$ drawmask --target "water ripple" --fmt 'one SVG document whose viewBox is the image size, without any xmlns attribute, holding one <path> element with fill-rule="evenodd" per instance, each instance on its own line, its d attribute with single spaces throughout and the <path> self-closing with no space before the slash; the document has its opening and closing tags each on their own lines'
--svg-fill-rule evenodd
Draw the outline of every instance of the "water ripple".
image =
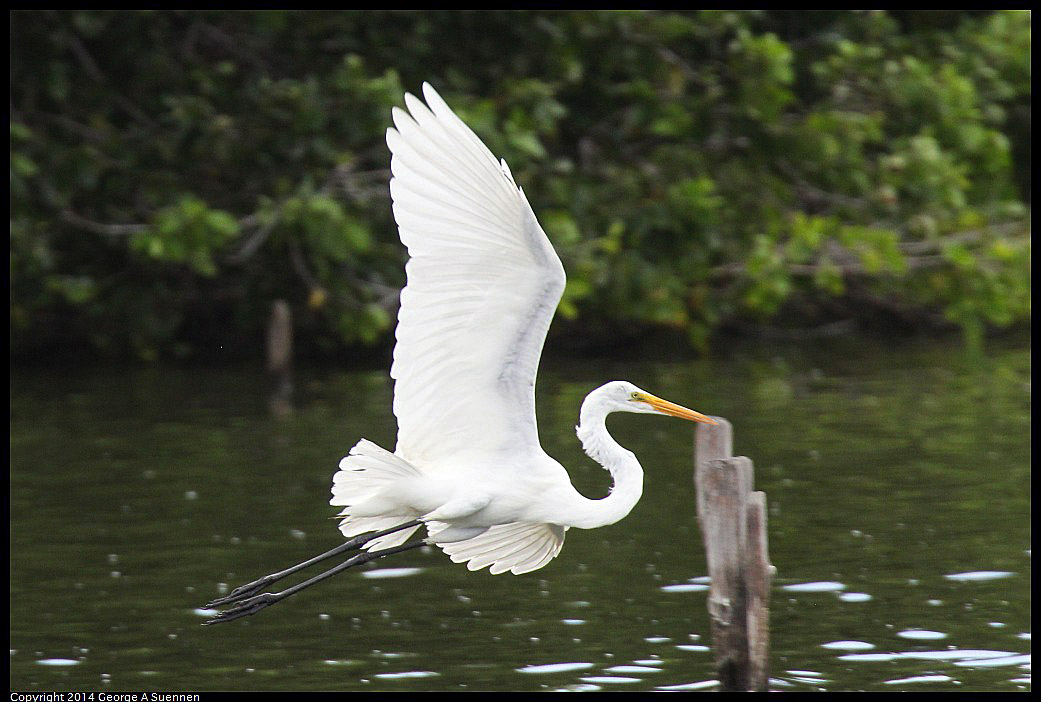
<svg viewBox="0 0 1041 702">
<path fill-rule="evenodd" d="M 845 590 L 846 586 L 842 583 L 831 581 L 813 582 L 792 584 L 782 586 L 783 590 L 791 592 L 828 592 Z"/>
<path fill-rule="evenodd" d="M 928 630 L 910 629 L 897 632 L 897 636 L 907 639 L 918 640 L 935 640 L 947 638 L 947 634 L 942 632 Z"/>
<path fill-rule="evenodd" d="M 898 679 L 888 680 L 883 681 L 883 683 L 889 685 L 915 683 L 942 682 L 949 682 L 953 680 L 950 676 L 944 675 L 922 675 Z"/>
<path fill-rule="evenodd" d="M 1008 571 L 971 571 L 967 572 L 948 574 L 944 575 L 945 579 L 962 582 L 983 581 L 1012 577 L 1016 573 Z"/>
<path fill-rule="evenodd" d="M 431 671 L 404 671 L 406 672 L 390 673 L 382 673 L 374 675 L 373 677 L 386 680 L 408 679 L 415 678 L 422 678 L 435 677 L 440 675 L 439 673 Z"/>
<path fill-rule="evenodd" d="M 840 640 L 821 644 L 822 648 L 834 650 L 857 651 L 867 650 L 875 648 L 875 645 L 864 641 L 848 640 Z"/>
<path fill-rule="evenodd" d="M 586 669 L 594 667 L 594 664 L 590 662 L 566 662 L 540 665 L 531 665 L 516 669 L 517 672 L 536 674 L 546 674 Z"/>
<path fill-rule="evenodd" d="M 397 578 L 411 576 L 422 572 L 425 569 L 416 567 L 401 567 L 399 568 L 386 568 L 363 571 L 360 575 L 365 578 L 372 579 Z"/>
</svg>

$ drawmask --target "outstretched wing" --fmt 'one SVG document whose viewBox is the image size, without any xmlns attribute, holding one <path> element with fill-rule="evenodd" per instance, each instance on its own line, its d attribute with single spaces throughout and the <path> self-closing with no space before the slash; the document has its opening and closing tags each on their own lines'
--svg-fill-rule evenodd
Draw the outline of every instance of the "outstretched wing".
<svg viewBox="0 0 1041 702">
<path fill-rule="evenodd" d="M 398 421 L 397 454 L 419 466 L 473 451 L 518 450 L 538 444 L 534 402 L 534 382 L 545 336 L 566 281 L 562 264 L 504 161 L 498 162 L 478 137 L 458 118 L 429 84 L 423 84 L 427 105 L 410 94 L 404 95 L 408 112 L 395 107 L 387 141 L 392 153 L 390 190 L 400 237 L 411 257 L 406 265 L 407 285 L 402 291 L 391 377 L 395 380 L 393 409 Z"/>
</svg>

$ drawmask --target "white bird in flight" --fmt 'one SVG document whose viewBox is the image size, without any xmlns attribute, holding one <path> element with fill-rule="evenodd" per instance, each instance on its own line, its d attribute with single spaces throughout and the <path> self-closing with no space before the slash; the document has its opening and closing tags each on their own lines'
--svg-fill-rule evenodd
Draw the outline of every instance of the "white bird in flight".
<svg viewBox="0 0 1041 702">
<path fill-rule="evenodd" d="M 218 623 L 249 615 L 337 573 L 370 560 L 431 543 L 471 570 L 489 567 L 489 572 L 523 574 L 543 567 L 560 552 L 567 528 L 590 529 L 616 523 L 630 512 L 643 493 L 643 469 L 634 454 L 613 441 L 604 423 L 611 412 L 657 413 L 715 425 L 714 419 L 657 397 L 625 381 L 612 381 L 592 391 L 582 403 L 577 433 L 585 452 L 612 474 L 613 488 L 603 499 L 587 499 L 574 488 L 565 469 L 540 447 L 535 416 L 535 379 L 545 336 L 565 286 L 564 267 L 504 161 L 499 161 L 428 83 L 422 85 L 426 103 L 406 92 L 406 111 L 396 107 L 386 137 L 392 156 L 390 190 L 401 241 L 409 251 L 390 376 L 395 380 L 393 410 L 399 425 L 394 453 L 362 438 L 342 460 L 333 480 L 331 505 L 341 507 L 339 529 L 350 540 L 327 553 L 242 586 L 206 606 L 233 605 L 206 622 Z M 360 551 L 332 569 L 281 592 L 256 594 L 269 584 L 326 559 L 350 551 Z M 425 539 L 407 541 L 419 528 L 426 528 Z"/>
</svg>

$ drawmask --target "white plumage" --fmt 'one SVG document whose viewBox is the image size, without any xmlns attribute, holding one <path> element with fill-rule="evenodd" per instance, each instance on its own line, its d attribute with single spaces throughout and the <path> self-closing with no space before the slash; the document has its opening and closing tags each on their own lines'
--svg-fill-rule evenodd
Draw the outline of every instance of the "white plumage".
<svg viewBox="0 0 1041 702">
<path fill-rule="evenodd" d="M 560 552 L 566 528 L 602 526 L 627 515 L 642 493 L 642 471 L 634 456 L 610 440 L 603 419 L 611 411 L 664 412 L 704 422 L 711 420 L 648 394 L 618 380 L 594 391 L 584 402 L 579 433 L 586 451 L 612 472 L 616 485 L 604 500 L 588 500 L 575 491 L 563 467 L 542 451 L 537 434 L 534 387 L 539 359 L 548 327 L 565 286 L 564 267 L 509 170 L 454 113 L 429 84 L 423 85 L 426 104 L 410 94 L 404 96 L 408 112 L 395 107 L 386 139 L 392 153 L 390 191 L 401 240 L 408 250 L 407 285 L 402 291 L 391 377 L 395 380 L 393 411 L 398 421 L 397 447 L 392 454 L 363 439 L 344 458 L 334 478 L 332 505 L 343 506 L 341 530 L 347 537 L 385 529 L 419 518 L 426 524 L 429 540 L 472 570 L 490 566 L 491 573 L 523 573 L 542 567 Z M 414 526 L 369 541 L 364 548 L 378 550 L 403 544 L 420 527 Z"/>
<path fill-rule="evenodd" d="M 409 112 L 393 109 L 395 128 L 386 133 L 392 155 L 390 188 L 401 240 L 408 249 L 407 284 L 402 292 L 391 377 L 395 379 L 394 411 L 399 427 L 396 453 L 409 461 L 434 462 L 470 450 L 494 450 L 517 445 L 537 447 L 533 383 L 544 338 L 565 285 L 564 268 L 511 175 L 427 84 L 423 87 L 431 109 L 409 94 L 405 96 Z"/>
</svg>

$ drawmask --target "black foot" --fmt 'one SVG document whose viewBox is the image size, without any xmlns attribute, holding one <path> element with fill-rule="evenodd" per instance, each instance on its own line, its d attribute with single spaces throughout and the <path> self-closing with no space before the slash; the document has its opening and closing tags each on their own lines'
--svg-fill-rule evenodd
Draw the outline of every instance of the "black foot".
<svg viewBox="0 0 1041 702">
<path fill-rule="evenodd" d="M 232 607 L 216 615 L 203 623 L 203 625 L 209 625 L 227 622 L 243 617 L 251 615 L 279 601 L 284 598 L 272 593 L 265 593 L 244 600 Z"/>
<path fill-rule="evenodd" d="M 257 580 L 235 588 L 232 592 L 225 596 L 213 600 L 205 605 L 206 610 L 242 601 L 251 597 L 268 585 L 278 579 L 270 576 L 265 576 Z"/>
</svg>

